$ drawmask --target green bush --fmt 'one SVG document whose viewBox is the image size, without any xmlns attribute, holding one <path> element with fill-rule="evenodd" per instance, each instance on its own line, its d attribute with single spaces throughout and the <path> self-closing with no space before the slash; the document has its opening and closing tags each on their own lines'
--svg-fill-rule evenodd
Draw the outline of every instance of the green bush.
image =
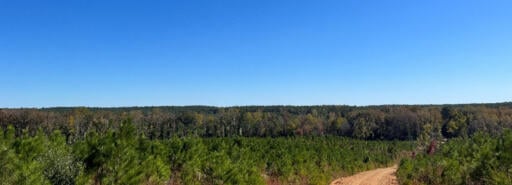
<svg viewBox="0 0 512 185">
<path fill-rule="evenodd" d="M 420 155 L 413 159 L 402 159 L 398 172 L 398 177 L 401 184 L 448 184 L 452 185 L 471 184 L 512 184 L 512 132 L 508 131 L 498 137 L 494 137 L 484 134 L 477 134 L 470 138 L 457 138 L 451 140 L 442 146 L 440 150 L 434 156 Z"/>
</svg>

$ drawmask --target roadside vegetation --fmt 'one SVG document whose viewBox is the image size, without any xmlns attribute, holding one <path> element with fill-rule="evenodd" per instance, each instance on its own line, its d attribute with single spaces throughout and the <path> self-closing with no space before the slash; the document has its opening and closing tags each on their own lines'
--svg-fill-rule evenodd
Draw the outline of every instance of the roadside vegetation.
<svg viewBox="0 0 512 185">
<path fill-rule="evenodd" d="M 507 131 L 499 136 L 493 137 L 483 133 L 477 134 L 469 138 L 455 138 L 442 145 L 439 151 L 432 155 L 424 153 L 418 155 L 414 158 L 407 158 L 402 160 L 399 167 L 398 174 L 401 184 L 408 185 L 428 184 L 437 185 L 448 184 L 452 185 L 473 184 L 488 184 L 497 185 L 512 184 L 512 131 Z"/>
<path fill-rule="evenodd" d="M 411 146 L 410 142 L 374 141 L 367 141 L 338 137 L 293 137 L 271 138 L 244 138 L 240 137 L 218 138 L 176 137 L 160 140 L 152 140 L 141 134 L 137 134 L 134 125 L 126 121 L 116 130 L 103 133 L 89 132 L 83 139 L 70 144 L 61 132 L 55 131 L 50 135 L 45 135 L 41 130 L 32 137 L 26 133 L 16 137 L 14 128 L 10 127 L 0 132 L 0 174 L 1 184 L 327 184 L 336 177 L 387 165 L 394 163 L 399 156 L 401 151 L 408 150 Z"/>
</svg>

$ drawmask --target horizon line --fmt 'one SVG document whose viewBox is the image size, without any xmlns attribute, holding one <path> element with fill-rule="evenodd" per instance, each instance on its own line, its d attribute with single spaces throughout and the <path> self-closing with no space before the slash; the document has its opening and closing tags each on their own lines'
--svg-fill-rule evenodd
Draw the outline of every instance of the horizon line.
<svg viewBox="0 0 512 185">
<path fill-rule="evenodd" d="M 201 104 L 177 105 L 140 105 L 118 106 L 86 106 L 82 105 L 64 106 L 41 106 L 39 107 L 35 106 L 31 107 L 27 106 L 13 107 L 0 107 L 0 109 L 48 109 L 71 108 L 82 108 L 105 109 L 128 108 L 146 108 L 169 107 L 199 107 L 222 108 L 250 107 L 315 107 L 328 106 L 351 107 L 367 107 L 390 106 L 446 106 L 469 105 L 482 105 L 505 104 L 511 104 L 512 101 L 504 101 L 502 102 L 483 102 L 475 103 L 477 102 L 463 103 L 443 103 L 421 104 L 422 103 L 414 104 L 374 104 L 360 105 L 338 104 L 283 104 L 275 104 L 259 105 L 255 104 L 251 105 L 250 104 L 244 105 L 229 105 L 225 106 Z"/>
</svg>

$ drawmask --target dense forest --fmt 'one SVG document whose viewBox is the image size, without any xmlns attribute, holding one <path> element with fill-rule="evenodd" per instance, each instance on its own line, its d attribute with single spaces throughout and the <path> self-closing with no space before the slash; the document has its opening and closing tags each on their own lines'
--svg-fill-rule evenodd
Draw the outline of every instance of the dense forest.
<svg viewBox="0 0 512 185">
<path fill-rule="evenodd" d="M 203 106 L 169 107 L 90 108 L 82 107 L 30 109 L 0 109 L 0 184 L 327 184 L 334 178 L 396 163 L 401 159 L 398 175 L 400 184 L 511 184 L 511 151 L 512 103 L 495 104 L 445 105 L 397 105 L 357 107 L 353 106 L 276 106 L 210 107 Z M 428 146 L 437 141 L 441 148 L 436 152 L 427 152 Z"/>
<path fill-rule="evenodd" d="M 13 125 L 18 136 L 27 131 L 32 136 L 39 130 L 49 135 L 55 130 L 60 130 L 70 142 L 83 139 L 88 132 L 93 131 L 100 133 L 113 129 L 117 129 L 123 120 L 131 119 L 136 127 L 137 132 L 151 139 L 164 139 L 176 136 L 225 137 L 237 136 L 252 137 L 311 136 L 343 136 L 361 139 L 382 140 L 414 140 L 423 135 L 448 138 L 469 136 L 479 131 L 495 135 L 502 132 L 506 128 L 512 128 L 512 103 L 494 104 L 448 105 L 400 105 L 359 107 L 349 106 L 263 106 L 229 107 L 225 108 L 198 106 L 180 107 L 141 107 L 119 108 L 56 108 L 34 109 L 0 109 L 0 126 L 5 129 L 9 125 Z"/>
</svg>

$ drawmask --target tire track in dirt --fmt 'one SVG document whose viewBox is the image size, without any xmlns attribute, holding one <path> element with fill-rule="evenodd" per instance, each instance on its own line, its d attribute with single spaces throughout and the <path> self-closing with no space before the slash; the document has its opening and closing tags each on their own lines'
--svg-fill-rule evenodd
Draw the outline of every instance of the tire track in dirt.
<svg viewBox="0 0 512 185">
<path fill-rule="evenodd" d="M 354 176 L 345 177 L 338 179 L 332 182 L 330 185 L 398 185 L 398 183 L 396 177 L 397 165 L 394 166 L 386 168 L 381 168 L 373 170 L 363 172 L 353 175 Z"/>
</svg>

